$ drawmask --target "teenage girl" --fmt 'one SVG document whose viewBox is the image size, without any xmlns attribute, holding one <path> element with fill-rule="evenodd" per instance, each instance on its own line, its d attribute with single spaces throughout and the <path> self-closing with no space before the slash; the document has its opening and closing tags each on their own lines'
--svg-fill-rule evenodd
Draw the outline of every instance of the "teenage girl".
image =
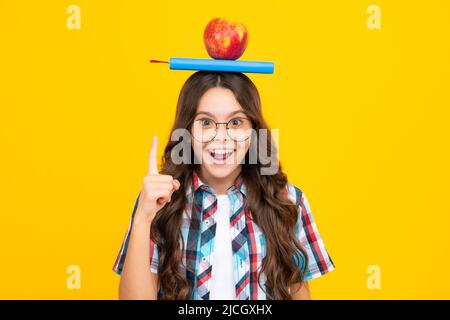
<svg viewBox="0 0 450 320">
<path fill-rule="evenodd" d="M 157 137 L 153 138 L 149 159 L 148 171 L 135 204 L 129 227 L 113 269 L 120 275 L 119 299 L 240 299 L 310 299 L 308 281 L 334 270 L 334 265 L 323 243 L 313 218 L 307 198 L 299 188 L 288 182 L 276 156 L 277 151 L 269 131 L 266 142 L 257 135 L 268 127 L 262 115 L 260 97 L 254 83 L 244 73 L 199 71 L 191 75 L 183 86 L 179 96 L 174 124 L 162 158 L 162 169 L 157 168 Z M 188 132 L 188 139 L 172 139 L 180 132 Z M 256 161 L 251 161 L 255 149 L 257 153 Z"/>
</svg>

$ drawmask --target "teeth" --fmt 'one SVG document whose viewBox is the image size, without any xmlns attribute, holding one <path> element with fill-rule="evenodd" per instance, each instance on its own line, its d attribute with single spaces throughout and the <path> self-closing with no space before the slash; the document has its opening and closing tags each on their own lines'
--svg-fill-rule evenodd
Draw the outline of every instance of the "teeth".
<svg viewBox="0 0 450 320">
<path fill-rule="evenodd" d="M 234 151 L 232 150 L 209 150 L 210 153 L 219 154 L 221 155 L 226 154 L 230 154 Z"/>
<path fill-rule="evenodd" d="M 215 149 L 209 151 L 212 152 L 213 152 L 217 154 L 221 154 L 230 153 L 234 151 L 232 150 L 226 150 L 220 149 L 214 150 Z"/>
<path fill-rule="evenodd" d="M 233 150 L 209 150 L 210 155 L 214 158 L 218 160 L 223 160 L 229 157 L 233 152 Z"/>
</svg>

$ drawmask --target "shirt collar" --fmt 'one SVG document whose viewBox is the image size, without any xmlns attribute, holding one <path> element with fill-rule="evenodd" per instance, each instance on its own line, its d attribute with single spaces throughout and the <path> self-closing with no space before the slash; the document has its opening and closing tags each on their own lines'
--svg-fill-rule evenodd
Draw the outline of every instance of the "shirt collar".
<svg viewBox="0 0 450 320">
<path fill-rule="evenodd" d="M 210 186 L 209 186 L 201 180 L 198 174 L 194 168 L 192 176 L 193 186 L 193 190 L 196 191 L 199 189 L 214 194 L 214 192 Z M 236 194 L 237 192 L 241 192 L 245 197 L 246 193 L 246 188 L 241 175 L 239 175 L 235 180 L 232 186 L 231 186 L 227 189 L 227 193 L 232 193 Z"/>
</svg>

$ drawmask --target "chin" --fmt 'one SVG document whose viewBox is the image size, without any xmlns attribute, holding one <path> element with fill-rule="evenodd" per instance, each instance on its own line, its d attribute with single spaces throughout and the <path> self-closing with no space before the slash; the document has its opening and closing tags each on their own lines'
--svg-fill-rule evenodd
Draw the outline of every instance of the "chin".
<svg viewBox="0 0 450 320">
<path fill-rule="evenodd" d="M 224 147 L 216 148 L 209 147 L 203 150 L 202 165 L 204 171 L 211 177 L 218 178 L 216 179 L 226 178 L 233 174 L 240 166 L 240 161 L 245 155 L 245 151 L 237 149 L 234 146 L 225 148 Z"/>
<path fill-rule="evenodd" d="M 234 164 L 235 165 L 225 165 L 209 164 L 205 164 L 203 168 L 208 175 L 215 178 L 220 179 L 225 178 L 231 175 L 234 171 L 238 169 L 239 166 Z"/>
</svg>

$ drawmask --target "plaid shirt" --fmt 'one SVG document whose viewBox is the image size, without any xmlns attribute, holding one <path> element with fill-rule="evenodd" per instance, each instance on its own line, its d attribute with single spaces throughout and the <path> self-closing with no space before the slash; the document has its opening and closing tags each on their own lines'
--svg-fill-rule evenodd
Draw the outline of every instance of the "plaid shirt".
<svg viewBox="0 0 450 320">
<path fill-rule="evenodd" d="M 209 300 L 211 274 L 214 266 L 213 255 L 216 226 L 214 215 L 217 209 L 217 198 L 212 188 L 202 182 L 194 170 L 192 188 L 187 188 L 186 195 L 187 204 L 183 213 L 182 224 L 182 235 L 185 245 L 182 264 L 180 264 L 180 271 L 185 274 L 192 287 L 189 297 L 194 300 Z M 272 292 L 266 284 L 266 277 L 261 271 L 260 282 L 258 286 L 258 276 L 261 265 L 266 253 L 265 237 L 260 229 L 251 218 L 251 213 L 243 208 L 246 195 L 245 187 L 240 176 L 227 191 L 231 203 L 230 222 L 230 231 L 232 243 L 235 291 L 237 300 L 264 300 L 272 298 Z M 288 183 L 286 189 L 289 200 L 299 206 L 299 213 L 295 231 L 296 235 L 309 258 L 306 270 L 305 280 L 310 280 L 334 270 L 334 265 L 324 245 L 315 223 L 306 197 L 298 187 Z M 139 201 L 140 193 L 137 198 L 127 232 L 113 268 L 114 273 L 121 274 L 126 255 L 133 219 Z M 150 271 L 158 274 L 158 247 L 150 239 Z M 300 262 L 300 268 L 304 268 L 301 254 L 296 262 Z"/>
</svg>

